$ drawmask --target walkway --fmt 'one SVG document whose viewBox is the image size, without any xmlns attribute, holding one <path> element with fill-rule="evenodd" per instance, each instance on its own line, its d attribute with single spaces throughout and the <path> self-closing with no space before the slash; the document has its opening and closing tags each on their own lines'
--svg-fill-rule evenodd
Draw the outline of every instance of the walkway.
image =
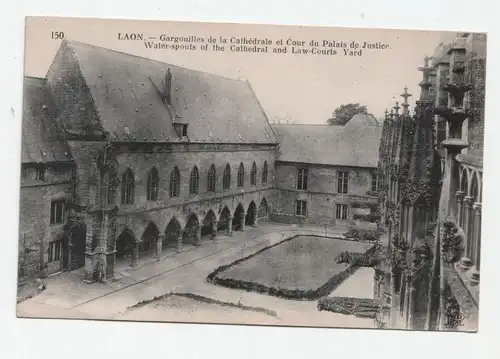
<svg viewBox="0 0 500 359">
<path fill-rule="evenodd" d="M 300 227 L 278 224 L 266 223 L 256 228 L 251 228 L 244 232 L 235 232 L 233 236 L 220 236 L 217 241 L 204 241 L 200 247 L 187 247 L 183 252 L 165 256 L 159 262 L 152 258 L 149 262 L 143 260 L 139 267 L 126 269 L 117 274 L 117 280 L 106 284 L 96 283 L 87 285 L 82 281 L 83 275 L 82 270 L 68 272 L 45 280 L 47 289 L 37 296 L 18 304 L 18 316 L 27 317 L 49 317 L 111 319 L 126 319 L 130 314 L 129 308 L 142 301 L 147 301 L 168 293 L 190 293 L 224 302 L 268 309 L 276 312 L 282 324 L 293 325 L 372 327 L 372 320 L 344 316 L 332 313 L 317 312 L 316 301 L 293 301 L 255 293 L 236 290 L 210 284 L 205 281 L 206 276 L 218 267 L 249 255 L 295 234 L 325 234 L 325 227 Z M 366 271 L 359 271 L 345 283 L 354 282 L 353 288 L 363 287 L 371 291 L 373 287 L 373 273 L 370 277 Z M 328 228 L 327 236 L 340 237 L 345 230 L 344 228 Z M 194 311 L 193 321 L 204 321 L 202 317 L 197 319 Z M 344 287 L 340 286 L 335 292 Z"/>
</svg>

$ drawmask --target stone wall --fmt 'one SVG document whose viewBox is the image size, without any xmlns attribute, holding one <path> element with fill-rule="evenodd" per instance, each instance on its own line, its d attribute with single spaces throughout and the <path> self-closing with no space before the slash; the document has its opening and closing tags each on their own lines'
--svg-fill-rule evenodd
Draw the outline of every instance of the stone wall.
<svg viewBox="0 0 500 359">
<path fill-rule="evenodd" d="M 118 179 L 129 169 L 133 171 L 135 183 L 134 200 L 132 204 L 122 204 L 120 187 L 116 192 L 115 203 L 119 209 L 116 234 L 118 235 L 127 227 L 139 240 L 151 221 L 162 234 L 173 217 L 184 227 L 190 214 L 195 213 L 200 224 L 211 209 L 217 218 L 226 206 L 232 215 L 240 203 L 246 213 L 252 201 L 258 209 L 264 198 L 270 213 L 273 204 L 274 146 L 248 147 L 241 145 L 219 145 L 217 149 L 195 144 L 185 147 L 179 146 L 165 150 L 153 151 L 149 153 L 118 150 L 116 157 Z M 159 179 L 158 199 L 154 201 L 146 201 L 148 175 L 153 167 L 157 168 Z M 180 173 L 180 196 L 171 198 L 169 193 L 171 173 L 176 166 Z M 195 165 L 199 169 L 199 194 L 189 194 L 190 175 Z M 208 172 L 213 163 L 216 170 L 216 192 L 207 192 Z M 231 168 L 231 181 L 229 190 L 223 190 L 223 174 L 227 163 Z M 245 166 L 244 187 L 237 188 L 237 173 L 241 162 Z M 254 161 L 257 168 L 256 185 L 250 185 L 251 168 Z M 268 171 L 266 184 L 262 182 L 263 165 L 266 161 Z"/>
<path fill-rule="evenodd" d="M 41 276 L 45 275 L 44 269 L 47 262 L 49 243 L 52 241 L 62 239 L 64 234 L 64 225 L 67 219 L 67 214 L 63 224 L 50 225 L 51 201 L 63 199 L 70 202 L 72 198 L 73 185 L 72 184 L 72 168 L 65 167 L 63 168 L 47 168 L 46 171 L 45 181 L 38 181 L 34 179 L 35 168 L 26 168 L 26 177 L 21 180 L 20 201 L 19 244 L 18 248 L 20 277 L 26 277 Z"/>
<path fill-rule="evenodd" d="M 274 208 L 272 216 L 273 220 L 296 224 L 300 219 L 296 216 L 296 200 L 307 200 L 307 217 L 305 221 L 312 224 L 347 225 L 355 211 L 351 206 L 352 202 L 365 203 L 377 203 L 377 198 L 367 195 L 371 192 L 372 174 L 376 169 L 345 167 L 329 167 L 310 165 L 292 164 L 279 162 L 276 167 L 276 190 Z M 337 194 L 337 171 L 349 171 L 348 194 Z M 297 174 L 298 168 L 308 168 L 308 191 L 297 191 Z M 348 204 L 348 220 L 335 220 L 336 213 L 336 204 Z"/>
<path fill-rule="evenodd" d="M 470 96 L 470 105 L 473 117 L 468 122 L 468 140 L 469 146 L 467 149 L 467 154 L 482 160 L 483 152 L 484 131 L 485 93 L 485 60 L 475 57 L 468 59 L 466 66 L 466 71 L 467 81 L 471 83 L 473 87 Z"/>
</svg>

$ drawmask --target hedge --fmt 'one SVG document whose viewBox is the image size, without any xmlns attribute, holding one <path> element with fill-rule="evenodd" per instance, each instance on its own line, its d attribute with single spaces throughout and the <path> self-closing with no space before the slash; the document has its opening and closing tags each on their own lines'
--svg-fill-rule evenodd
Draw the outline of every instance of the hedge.
<svg viewBox="0 0 500 359">
<path fill-rule="evenodd" d="M 329 294 L 350 276 L 356 272 L 358 267 L 349 266 L 343 271 L 335 275 L 323 285 L 316 289 L 312 290 L 294 290 L 269 287 L 262 284 L 249 281 L 240 280 L 229 278 L 219 278 L 218 274 L 230 267 L 249 259 L 263 251 L 290 240 L 298 236 L 302 236 L 321 237 L 317 235 L 310 235 L 298 234 L 272 245 L 264 248 L 246 257 L 237 260 L 230 264 L 220 266 L 214 271 L 207 276 L 206 280 L 210 283 L 223 286 L 228 288 L 237 289 L 261 293 L 288 299 L 311 300 L 316 300 Z M 372 246 L 364 254 L 372 254 L 376 251 L 376 246 Z"/>
</svg>

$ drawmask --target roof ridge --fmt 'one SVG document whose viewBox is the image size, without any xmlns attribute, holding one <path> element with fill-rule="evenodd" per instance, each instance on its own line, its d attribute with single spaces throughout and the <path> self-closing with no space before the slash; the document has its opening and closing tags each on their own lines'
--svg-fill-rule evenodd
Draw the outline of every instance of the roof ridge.
<svg viewBox="0 0 500 359">
<path fill-rule="evenodd" d="M 217 77 L 242 83 L 246 83 L 246 80 L 224 76 L 201 70 L 189 68 L 184 66 L 173 64 L 150 58 L 121 51 L 108 48 L 96 45 L 86 43 L 74 40 L 63 40 L 69 45 L 74 44 L 81 45 L 102 50 L 132 57 L 140 59 L 146 60 L 164 65 L 174 66 L 182 69 L 200 73 L 203 74 Z"/>
<path fill-rule="evenodd" d="M 31 79 L 43 81 L 47 81 L 48 80 L 44 77 L 40 77 L 27 75 L 24 75 L 24 78 L 27 79 Z"/>
<path fill-rule="evenodd" d="M 318 126 L 331 127 L 336 125 L 322 124 L 315 124 L 299 123 L 296 123 L 292 124 L 270 124 L 273 126 Z M 342 127 L 344 126 L 340 126 L 338 127 Z"/>
</svg>

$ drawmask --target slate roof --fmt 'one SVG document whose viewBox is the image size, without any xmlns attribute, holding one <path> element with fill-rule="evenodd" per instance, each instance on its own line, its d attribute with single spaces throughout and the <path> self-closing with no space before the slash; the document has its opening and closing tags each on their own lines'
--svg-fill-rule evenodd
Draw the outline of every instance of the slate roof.
<svg viewBox="0 0 500 359">
<path fill-rule="evenodd" d="M 379 148 L 382 131 L 382 125 L 364 125 L 366 119 L 354 116 L 345 126 L 317 125 L 304 125 L 300 124 L 288 125 L 274 125 L 273 127 L 280 141 L 280 149 L 278 161 L 316 164 L 323 165 L 377 168 L 379 158 Z"/>
<path fill-rule="evenodd" d="M 178 116 L 188 123 L 188 134 L 190 142 L 251 143 L 277 143 L 276 139 L 266 116 L 249 83 L 245 81 L 227 78 L 127 54 L 78 42 L 64 41 L 59 51 L 71 51 L 72 61 L 76 61 L 94 100 L 100 119 L 102 128 L 111 134 L 111 141 L 121 141 L 125 139 L 140 142 L 150 142 L 154 139 L 158 142 L 174 142 L 178 141 L 173 125 L 173 117 Z M 168 68 L 172 74 L 172 106 L 167 106 L 159 92 L 164 88 L 165 78 Z"/>
<path fill-rule="evenodd" d="M 37 78 L 25 77 L 23 90 L 24 94 L 23 107 L 22 130 L 22 146 L 21 163 L 37 163 L 63 161 L 72 161 L 69 149 L 57 130 L 54 113 L 54 106 L 49 92 L 46 85 L 46 80 Z"/>
</svg>

